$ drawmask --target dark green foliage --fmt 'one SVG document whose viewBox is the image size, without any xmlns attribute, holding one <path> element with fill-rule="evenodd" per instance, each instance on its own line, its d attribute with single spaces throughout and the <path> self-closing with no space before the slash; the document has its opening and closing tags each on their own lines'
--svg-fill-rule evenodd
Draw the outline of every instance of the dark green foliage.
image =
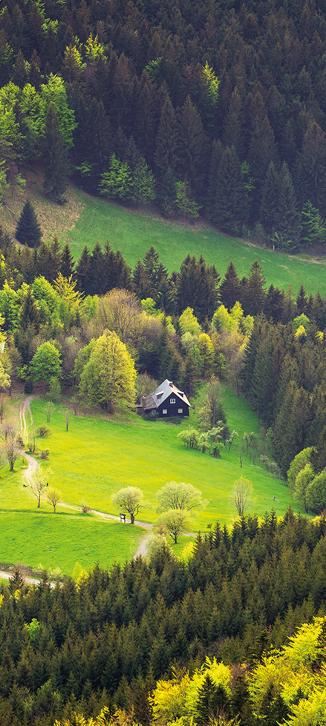
<svg viewBox="0 0 326 726">
<path fill-rule="evenodd" d="M 4 598 L 0 612 L 0 631 L 2 646 L 0 653 L 1 690 L 0 705 L 1 724 L 21 726 L 27 702 L 31 716 L 24 722 L 47 726 L 75 711 L 92 715 L 104 704 L 124 706 L 129 711 L 134 708 L 141 723 L 149 724 L 147 696 L 156 678 L 166 677 L 172 663 L 177 669 L 197 666 L 208 651 L 227 663 L 256 663 L 263 649 L 280 645 L 301 623 L 311 619 L 323 604 L 323 565 L 325 557 L 325 522 L 313 523 L 288 512 L 279 524 L 272 513 L 259 524 L 256 518 L 243 519 L 229 531 L 216 525 L 206 537 L 197 539 L 193 560 L 186 564 L 171 558 L 168 550 L 157 556 L 151 565 L 140 559 L 121 568 L 116 566 L 108 573 L 95 568 L 92 574 L 77 585 L 69 580 L 52 590 L 46 582 L 17 598 L 10 594 L 22 586 L 18 575 L 10 581 L 10 590 L 3 588 Z M 254 722 L 250 712 L 243 667 L 235 664 L 231 698 L 207 679 L 199 694 L 199 723 L 208 724 L 207 718 L 215 714 L 231 718 L 239 715 L 241 726 L 252 726 Z M 281 722 L 286 712 L 284 704 L 270 693 L 266 699 L 266 713 L 270 724 Z M 37 637 L 32 641 L 29 633 L 37 627 Z"/>
<path fill-rule="evenodd" d="M 242 373 L 243 391 L 266 425 L 270 426 L 275 458 L 285 476 L 291 461 L 297 453 L 307 446 L 316 445 L 315 460 L 319 471 L 325 467 L 324 445 L 326 422 L 325 389 L 326 381 L 326 367 L 323 343 L 315 339 L 314 332 L 302 342 L 294 341 L 292 325 L 287 326 L 281 323 L 276 323 L 259 316 L 255 321 L 253 332 L 245 357 L 245 365 Z"/>
<path fill-rule="evenodd" d="M 49 104 L 46 120 L 45 136 L 44 143 L 44 155 L 45 169 L 44 188 L 45 194 L 53 201 L 60 203 L 64 203 L 64 195 L 67 185 L 68 162 L 67 157 L 67 152 L 64 141 L 59 129 L 58 118 L 57 113 L 53 104 Z"/>
<path fill-rule="evenodd" d="M 18 241 L 29 246 L 29 247 L 34 248 L 39 245 L 42 235 L 40 226 L 38 222 L 36 214 L 31 202 L 27 200 L 24 205 L 19 219 L 17 224 L 15 236 Z"/>
<path fill-rule="evenodd" d="M 221 158 L 216 179 L 216 188 L 217 186 L 214 208 L 212 212 L 212 220 L 222 229 L 229 232 L 239 233 L 243 224 L 246 220 L 246 214 L 247 206 L 246 193 L 239 159 L 234 148 L 226 147 Z"/>
<path fill-rule="evenodd" d="M 18 0 L 14 3 L 3 2 L 0 45 L 0 86 L 12 81 L 20 87 L 30 83 L 39 91 L 52 73 L 63 77 L 76 124 L 69 149 L 76 179 L 87 190 L 96 193 L 113 153 L 124 163 L 131 136 L 143 161 L 135 171 L 134 188 L 125 200 L 141 204 L 153 201 L 153 172 L 158 193 L 158 205 L 164 214 L 174 214 L 173 186 L 166 176 L 169 170 L 174 177 L 189 184 L 195 201 L 209 218 L 229 231 L 238 233 L 262 220 L 269 236 L 274 228 L 274 185 L 267 171 L 273 163 L 278 177 L 285 163 L 292 175 L 293 189 L 286 179 L 280 180 L 284 210 L 290 199 L 291 214 L 286 213 L 283 232 L 278 231 L 277 244 L 297 244 L 297 213 L 308 200 L 325 219 L 326 199 L 325 73 L 322 61 L 325 54 L 325 20 L 321 0 L 312 5 L 287 3 L 281 10 L 272 0 L 267 0 L 262 8 L 242 5 L 240 10 L 227 0 L 204 0 L 200 7 L 177 1 L 173 10 L 154 2 L 138 4 L 133 0 L 119 7 L 113 3 L 60 3 Z M 34 103 L 33 110 L 16 107 L 18 128 L 14 143 L 2 142 L 2 158 L 16 160 L 22 152 L 25 162 L 35 161 L 32 152 L 34 130 L 39 128 L 38 105 Z M 52 146 L 46 143 L 40 157 L 47 168 L 47 191 L 53 199 L 61 201 L 64 196 L 66 169 L 65 150 L 58 145 L 50 160 Z M 218 180 L 219 157 L 232 148 L 238 163 L 225 163 Z M 61 118 L 63 136 L 65 120 Z"/>
<path fill-rule="evenodd" d="M 196 718 L 196 724 L 199 726 L 207 726 L 211 720 L 221 715 L 226 715 L 228 710 L 228 698 L 225 689 L 221 686 L 216 686 L 209 675 L 207 675 L 204 682 L 198 693 L 198 698 L 196 706 L 199 715 Z"/>
</svg>

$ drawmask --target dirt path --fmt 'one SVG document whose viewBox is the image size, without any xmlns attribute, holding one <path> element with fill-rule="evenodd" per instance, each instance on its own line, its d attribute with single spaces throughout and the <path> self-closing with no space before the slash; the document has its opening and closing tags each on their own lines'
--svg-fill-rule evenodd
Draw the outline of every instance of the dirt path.
<svg viewBox="0 0 326 726">
<path fill-rule="evenodd" d="M 137 520 L 134 526 L 139 527 L 146 531 L 141 539 L 134 555 L 134 559 L 141 557 L 146 557 L 148 551 L 148 547 L 150 539 L 150 534 L 153 529 L 153 524 L 148 522 Z M 32 416 L 30 408 L 30 403 L 34 396 L 30 395 L 25 398 L 20 408 L 20 426 L 22 434 L 27 432 L 28 428 L 27 419 L 28 417 L 32 423 Z M 25 452 L 21 452 L 27 463 L 27 467 L 23 473 L 24 479 L 28 481 L 31 477 L 39 469 L 39 463 L 33 456 Z M 90 513 L 102 519 L 111 521 L 120 522 L 120 517 L 97 509 L 90 508 Z M 64 501 L 60 501 L 60 505 L 66 508 L 77 512 L 81 512 L 81 507 Z M 194 536 L 194 533 L 188 532 L 187 536 Z M 34 584 L 39 582 L 39 580 L 35 580 Z M 7 573 L 8 579 L 11 575 Z M 28 582 L 28 577 L 25 581 Z M 0 577 L 2 577 L 1 570 Z"/>
<path fill-rule="evenodd" d="M 20 571 L 23 579 L 26 584 L 33 585 L 39 585 L 43 578 L 39 578 L 31 576 L 25 575 Z M 0 570 L 0 579 L 4 579 L 9 580 L 13 575 L 14 571 L 4 570 Z M 49 583 L 52 588 L 56 586 L 57 583 L 54 581 L 50 581 Z M 21 569 L 18 566 L 17 569 Z"/>
<path fill-rule="evenodd" d="M 26 437 L 28 426 L 27 419 L 29 418 L 32 423 L 32 416 L 30 406 L 31 400 L 33 400 L 33 396 L 31 395 L 26 397 L 21 405 L 19 414 L 20 416 L 20 429 L 23 440 Z M 141 540 L 133 558 L 135 559 L 141 556 L 145 557 L 147 553 L 149 538 L 148 532 L 152 530 L 153 526 L 151 523 L 137 520 L 138 521 L 134 525 L 148 531 Z M 22 454 L 27 463 L 27 467 L 23 473 L 24 480 L 28 481 L 39 468 L 39 463 L 33 456 L 23 451 Z M 90 513 L 100 518 L 111 521 L 120 522 L 120 517 L 106 512 L 91 508 Z M 64 501 L 60 501 L 61 506 L 71 510 L 80 512 L 81 507 Z M 9 579 L 10 575 L 11 574 L 7 574 Z M 39 580 L 34 581 L 39 583 Z M 0 577 L 2 576 L 0 570 Z"/>
</svg>

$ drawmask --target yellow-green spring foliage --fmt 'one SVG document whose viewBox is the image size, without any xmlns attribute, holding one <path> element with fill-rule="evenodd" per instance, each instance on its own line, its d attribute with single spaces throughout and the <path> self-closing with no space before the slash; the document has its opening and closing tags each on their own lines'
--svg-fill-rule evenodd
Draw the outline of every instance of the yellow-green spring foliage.
<svg viewBox="0 0 326 726">
<path fill-rule="evenodd" d="M 293 726 L 321 726 L 326 724 L 326 664 L 325 660 L 326 650 L 326 617 L 314 618 L 313 623 L 303 624 L 298 631 L 281 650 L 263 658 L 262 663 L 257 666 L 250 677 L 249 690 L 254 712 L 259 716 L 263 716 L 264 706 L 266 696 L 270 691 L 276 696 L 280 696 L 289 708 L 291 716 L 283 723 Z"/>
<path fill-rule="evenodd" d="M 288 714 L 277 723 L 282 726 L 326 726 L 326 667 L 325 656 L 326 634 L 326 617 L 316 617 L 312 623 L 302 625 L 296 633 L 281 650 L 274 651 L 264 657 L 261 662 L 250 673 L 244 665 L 240 668 L 245 684 L 244 693 L 248 694 L 250 710 L 255 721 L 265 723 L 271 702 L 279 700 L 284 706 L 284 711 Z M 190 726 L 200 722 L 201 694 L 207 678 L 225 694 L 225 700 L 231 699 L 235 670 L 239 671 L 239 667 L 226 665 L 214 659 L 207 658 L 203 666 L 192 674 L 175 675 L 169 680 L 159 680 L 150 698 L 154 723 L 160 726 Z M 221 717 L 224 724 L 222 708 Z"/>
<path fill-rule="evenodd" d="M 206 658 L 204 665 L 191 676 L 187 673 L 180 678 L 176 675 L 170 680 L 159 680 L 150 699 L 153 716 L 153 722 L 162 726 L 190 726 L 190 724 L 195 723 L 198 715 L 198 705 L 200 692 L 208 675 L 215 686 L 222 687 L 228 696 L 231 696 L 231 686 L 232 672 L 231 667 L 219 662 L 215 659 Z"/>
</svg>

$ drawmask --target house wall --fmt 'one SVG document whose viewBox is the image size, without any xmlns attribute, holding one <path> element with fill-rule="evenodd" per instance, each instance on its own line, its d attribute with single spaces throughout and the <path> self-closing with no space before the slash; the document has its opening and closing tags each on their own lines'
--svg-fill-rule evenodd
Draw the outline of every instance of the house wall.
<svg viewBox="0 0 326 726">
<path fill-rule="evenodd" d="M 174 394 L 170 394 L 172 395 L 162 403 L 160 405 L 157 410 L 159 417 L 165 418 L 172 417 L 181 418 L 189 415 L 189 406 L 183 401 Z M 171 399 L 175 399 L 175 403 L 171 403 Z M 178 409 L 182 409 L 182 413 L 178 413 Z M 165 415 L 163 412 L 165 409 L 167 412 Z"/>
</svg>

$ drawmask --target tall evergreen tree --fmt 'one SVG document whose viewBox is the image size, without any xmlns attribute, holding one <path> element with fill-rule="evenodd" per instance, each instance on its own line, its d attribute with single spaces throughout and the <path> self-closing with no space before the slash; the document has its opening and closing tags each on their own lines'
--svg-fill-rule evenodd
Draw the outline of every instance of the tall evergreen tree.
<svg viewBox="0 0 326 726">
<path fill-rule="evenodd" d="M 167 94 L 162 106 L 160 121 L 156 139 L 155 162 L 157 167 L 161 174 L 165 174 L 170 169 L 175 171 L 177 166 L 177 145 L 178 141 L 177 130 L 177 124 L 175 112 L 169 96 Z"/>
<path fill-rule="evenodd" d="M 279 218 L 279 175 L 273 161 L 271 161 L 268 168 L 262 192 L 262 198 L 260 210 L 260 220 L 264 228 L 268 233 L 272 233 L 277 229 L 277 225 Z"/>
<path fill-rule="evenodd" d="M 223 280 L 220 287 L 220 291 L 221 299 L 224 305 L 229 309 L 231 309 L 236 301 L 240 299 L 240 283 L 234 264 L 231 262 L 228 267 Z"/>
<path fill-rule="evenodd" d="M 15 236 L 18 241 L 31 247 L 34 248 L 39 245 L 42 235 L 41 230 L 34 208 L 29 200 L 27 200 L 24 205 L 17 224 Z"/>
<path fill-rule="evenodd" d="M 245 219 L 247 206 L 246 201 L 246 196 L 240 162 L 234 149 L 227 147 L 223 152 L 218 170 L 217 183 L 218 192 L 216 197 L 213 221 L 223 230 L 235 233 L 240 232 L 243 223 Z"/>
<path fill-rule="evenodd" d="M 44 190 L 46 195 L 52 200 L 58 203 L 64 203 L 64 196 L 67 186 L 67 181 L 68 165 L 67 152 L 64 141 L 59 129 L 58 116 L 54 106 L 51 102 L 48 108 L 46 120 L 44 144 L 45 175 L 44 182 Z"/>
<path fill-rule="evenodd" d="M 61 264 L 60 269 L 63 276 L 67 278 L 74 274 L 74 263 L 70 248 L 68 244 L 66 244 L 63 249 L 61 257 Z"/>
</svg>

